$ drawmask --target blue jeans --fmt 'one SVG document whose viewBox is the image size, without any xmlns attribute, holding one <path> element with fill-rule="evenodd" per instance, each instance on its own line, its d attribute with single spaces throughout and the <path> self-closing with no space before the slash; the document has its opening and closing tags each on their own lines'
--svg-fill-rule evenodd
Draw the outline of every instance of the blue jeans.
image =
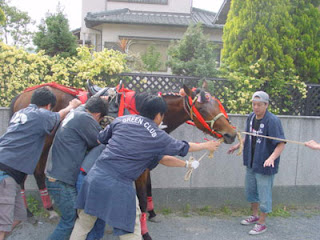
<svg viewBox="0 0 320 240">
<path fill-rule="evenodd" d="M 55 204 L 58 208 L 61 214 L 61 217 L 59 222 L 53 233 L 49 236 L 48 240 L 67 240 L 69 239 L 73 229 L 77 215 L 76 213 L 75 204 L 77 193 L 76 188 L 73 186 L 60 181 L 51 182 L 46 179 L 46 184 L 48 191 L 50 195 L 53 199 Z"/>
<path fill-rule="evenodd" d="M 253 203 L 259 203 L 260 207 L 260 211 L 264 213 L 270 213 L 272 210 L 272 189 L 273 185 L 274 175 L 265 175 L 257 173 L 254 173 L 252 169 L 251 168 L 247 168 L 246 172 L 245 183 L 245 189 L 247 200 L 248 202 Z"/>
<path fill-rule="evenodd" d="M 95 223 L 94 227 L 92 229 L 88 234 L 86 240 L 94 240 L 103 238 L 104 234 L 105 225 L 106 225 L 105 221 L 101 219 L 98 218 Z M 80 190 L 85 177 L 85 176 L 80 170 L 76 184 L 76 185 L 77 192 L 81 191 Z"/>
</svg>

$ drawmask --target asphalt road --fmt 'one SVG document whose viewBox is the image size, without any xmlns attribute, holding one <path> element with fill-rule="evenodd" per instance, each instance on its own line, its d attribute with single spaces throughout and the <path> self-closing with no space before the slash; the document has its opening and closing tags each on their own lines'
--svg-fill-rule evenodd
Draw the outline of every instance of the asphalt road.
<svg viewBox="0 0 320 240">
<path fill-rule="evenodd" d="M 174 214 L 166 215 L 160 215 L 161 223 L 148 223 L 150 234 L 154 240 L 241 240 L 320 240 L 320 213 L 315 214 L 302 212 L 296 212 L 290 217 L 269 217 L 267 224 L 268 228 L 267 232 L 257 236 L 250 236 L 248 233 L 252 226 L 243 226 L 239 224 L 242 217 L 217 217 L 195 216 L 185 217 Z M 58 221 L 51 222 L 45 219 L 40 220 L 35 225 L 28 222 L 19 225 L 6 240 L 43 240 L 48 238 Z M 103 240 L 116 240 L 118 238 L 106 233 Z"/>
</svg>

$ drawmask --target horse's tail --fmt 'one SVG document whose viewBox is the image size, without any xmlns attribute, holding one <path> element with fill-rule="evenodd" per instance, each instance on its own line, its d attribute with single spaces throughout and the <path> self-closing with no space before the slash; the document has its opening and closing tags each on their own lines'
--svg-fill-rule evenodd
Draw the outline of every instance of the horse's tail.
<svg viewBox="0 0 320 240">
<path fill-rule="evenodd" d="M 9 114 L 9 122 L 14 113 L 14 106 L 16 101 L 21 94 L 18 94 L 18 95 L 14 97 L 11 101 L 9 108 L 10 109 Z"/>
</svg>

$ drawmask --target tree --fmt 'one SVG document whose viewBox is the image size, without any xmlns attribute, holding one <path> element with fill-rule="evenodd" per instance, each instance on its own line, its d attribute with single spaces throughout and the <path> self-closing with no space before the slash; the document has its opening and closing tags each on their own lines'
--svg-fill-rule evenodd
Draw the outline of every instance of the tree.
<svg viewBox="0 0 320 240">
<path fill-rule="evenodd" d="M 212 77 L 217 74 L 216 63 L 217 59 L 217 55 L 215 51 L 216 47 L 215 48 L 214 44 L 204 35 L 201 23 L 196 25 L 190 25 L 181 40 L 172 42 L 168 49 L 168 55 L 169 59 L 167 62 L 167 66 L 170 67 L 173 73 L 178 75 L 193 76 L 208 77 Z"/>
<path fill-rule="evenodd" d="M 160 69 L 161 63 L 160 59 L 161 57 L 161 53 L 156 51 L 156 49 L 154 45 L 150 45 L 147 49 L 146 53 L 141 56 L 143 62 L 146 70 L 150 72 L 158 71 Z"/>
<path fill-rule="evenodd" d="M 225 93 L 229 102 L 230 108 L 247 105 L 241 111 L 250 111 L 250 99 L 254 91 L 262 88 L 270 94 L 273 101 L 281 101 L 290 108 L 292 103 L 291 98 L 292 91 L 297 91 L 303 98 L 306 92 L 305 85 L 297 74 L 297 69 L 295 65 L 296 47 L 296 38 L 299 32 L 295 26 L 293 21 L 291 0 L 284 0 L 280 1 L 276 0 L 232 0 L 229 12 L 223 35 L 224 47 L 222 52 L 223 70 L 226 74 L 225 76 L 234 82 L 235 89 L 226 89 Z M 289 109 L 272 109 L 275 113 L 287 111 Z"/>
<path fill-rule="evenodd" d="M 292 4 L 290 12 L 292 16 L 293 23 L 297 30 L 295 38 L 295 50 L 293 54 L 294 63 L 297 70 L 297 73 L 301 79 L 305 82 L 309 82 L 318 83 L 320 82 L 320 12 L 318 8 L 320 1 L 318 0 L 291 0 Z"/>
<path fill-rule="evenodd" d="M 0 106 L 9 106 L 11 99 L 26 88 L 36 85 L 49 82 L 56 82 L 64 85 L 76 87 L 84 87 L 87 79 L 89 79 L 96 84 L 103 81 L 106 86 L 118 84 L 118 78 L 110 78 L 110 76 L 116 75 L 126 70 L 126 55 L 118 51 L 105 49 L 100 52 L 91 52 L 89 48 L 85 47 L 81 47 L 77 48 L 77 55 L 72 57 L 63 58 L 59 56 L 51 57 L 45 54 L 43 50 L 36 53 L 30 53 L 21 48 L 9 46 L 0 41 L 0 74 L 1 78 L 0 85 Z"/>
<path fill-rule="evenodd" d="M 67 57 L 76 55 L 78 53 L 76 52 L 77 44 L 76 37 L 72 35 L 72 34 L 69 30 L 69 24 L 67 19 L 64 15 L 62 11 L 58 9 L 58 12 L 53 14 L 48 14 L 46 18 L 38 27 L 39 31 L 35 35 L 33 39 L 34 46 L 37 46 L 37 51 L 44 50 L 47 55 L 52 56 L 58 55 L 62 57 Z"/>
<path fill-rule="evenodd" d="M 294 69 L 292 54 L 294 50 L 294 41 L 295 29 L 292 23 L 292 19 L 289 13 L 290 0 L 284 0 L 280 1 L 276 0 L 247 0 L 243 1 L 239 0 L 232 1 L 227 23 L 225 24 L 223 37 L 224 45 L 222 52 L 222 62 L 229 67 L 231 71 L 240 69 L 247 74 L 251 73 L 249 67 L 261 59 L 259 73 L 256 77 L 272 76 L 274 72 L 285 70 Z"/>
<path fill-rule="evenodd" d="M 29 29 L 30 24 L 34 23 L 27 13 L 20 10 L 13 6 L 9 6 L 7 1 L 3 0 L 0 3 L 0 7 L 3 11 L 5 15 L 5 20 L 4 24 L 0 27 L 0 31 L 3 39 L 6 44 L 10 44 L 16 46 L 20 46 L 24 47 L 31 43 L 31 39 L 33 34 Z M 1 12 L 0 15 L 1 17 Z"/>
<path fill-rule="evenodd" d="M 2 9 L 0 7 L 0 25 L 6 24 L 5 23 L 6 18 L 4 13 Z"/>
</svg>

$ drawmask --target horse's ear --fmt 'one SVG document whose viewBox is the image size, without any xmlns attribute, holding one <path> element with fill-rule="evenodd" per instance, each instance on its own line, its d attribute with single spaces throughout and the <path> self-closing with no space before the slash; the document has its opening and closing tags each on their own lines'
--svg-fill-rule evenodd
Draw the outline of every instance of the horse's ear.
<svg viewBox="0 0 320 240">
<path fill-rule="evenodd" d="M 183 85 L 183 88 L 187 96 L 193 97 L 192 96 L 192 91 L 185 85 Z"/>
<path fill-rule="evenodd" d="M 202 88 L 207 91 L 208 91 L 208 84 L 206 80 L 204 79 L 203 81 Z"/>
<path fill-rule="evenodd" d="M 94 92 L 92 84 L 90 80 L 91 79 L 87 79 L 86 84 L 86 88 L 88 92 L 88 96 L 90 97 L 94 95 Z"/>
</svg>

